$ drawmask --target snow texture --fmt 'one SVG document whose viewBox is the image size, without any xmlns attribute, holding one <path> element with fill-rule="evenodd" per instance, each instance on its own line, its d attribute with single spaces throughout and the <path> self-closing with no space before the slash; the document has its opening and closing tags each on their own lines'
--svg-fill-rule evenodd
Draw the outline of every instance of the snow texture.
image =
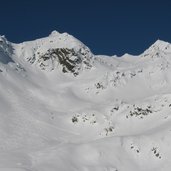
<svg viewBox="0 0 171 171">
<path fill-rule="evenodd" d="M 144 52 L 138 56 L 134 56 L 126 54 L 121 57 L 111 56 L 94 55 L 87 46 L 72 36 L 66 33 L 61 34 L 54 30 L 49 36 L 41 39 L 21 43 L 17 44 L 9 42 L 4 36 L 0 36 L 0 151 L 0 171 L 115 171 L 167 171 L 171 170 L 171 76 L 171 44 L 160 40 L 158 40 Z"/>
</svg>

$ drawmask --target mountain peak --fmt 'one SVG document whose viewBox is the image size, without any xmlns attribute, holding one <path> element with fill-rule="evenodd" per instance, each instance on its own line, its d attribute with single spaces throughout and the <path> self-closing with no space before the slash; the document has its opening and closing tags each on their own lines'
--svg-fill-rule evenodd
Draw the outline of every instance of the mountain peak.
<svg viewBox="0 0 171 171">
<path fill-rule="evenodd" d="M 160 40 L 158 39 L 153 45 L 152 43 L 152 47 L 151 45 L 149 49 L 152 49 L 164 51 L 167 50 L 170 46 L 171 48 L 170 43 L 166 42 L 162 40 Z"/>
<path fill-rule="evenodd" d="M 51 32 L 49 36 L 50 37 L 59 36 L 61 34 L 57 31 L 55 30 Z"/>
<path fill-rule="evenodd" d="M 0 36 L 0 62 L 4 63 L 5 64 L 6 64 L 12 61 L 11 56 L 11 55 L 13 51 L 10 41 L 9 43 L 8 40 L 4 37 L 6 36 Z"/>
<path fill-rule="evenodd" d="M 0 34 L 0 42 L 1 44 L 5 42 L 7 42 L 7 40 L 4 35 L 1 36 Z"/>
<path fill-rule="evenodd" d="M 148 56 L 153 58 L 154 57 L 161 57 L 164 55 L 162 54 L 169 53 L 171 52 L 171 44 L 162 40 L 158 40 L 154 43 L 146 50 L 144 52 L 142 55 L 143 57 L 147 57 Z"/>
<path fill-rule="evenodd" d="M 87 46 L 85 45 L 80 41 L 71 35 L 67 33 L 60 33 L 56 31 L 52 31 L 50 35 L 47 37 L 39 39 L 33 41 L 25 42 L 14 46 L 16 50 L 14 55 L 23 57 L 23 53 L 25 58 L 25 59 L 31 63 L 31 64 L 35 64 L 39 66 L 42 70 L 46 70 L 51 71 L 56 69 L 60 69 L 64 73 L 69 72 L 75 74 L 73 75 L 78 75 L 78 74 L 80 70 L 89 69 L 91 68 L 91 59 L 93 55 Z"/>
<path fill-rule="evenodd" d="M 65 38 L 77 40 L 76 38 L 69 34 L 65 32 L 63 33 L 58 32 L 58 31 L 55 30 L 51 32 L 48 37 L 52 38 L 56 38 L 57 37 L 61 39 L 62 38 L 64 38 L 67 39 Z"/>
</svg>

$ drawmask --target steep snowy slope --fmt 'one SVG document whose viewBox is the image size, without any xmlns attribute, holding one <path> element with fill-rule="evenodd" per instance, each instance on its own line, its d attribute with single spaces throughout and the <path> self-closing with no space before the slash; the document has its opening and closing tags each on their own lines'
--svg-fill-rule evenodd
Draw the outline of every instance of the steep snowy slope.
<svg viewBox="0 0 171 171">
<path fill-rule="evenodd" d="M 133 56 L 126 54 L 121 57 L 96 56 L 92 54 L 89 48 L 72 36 L 66 33 L 61 34 L 54 30 L 48 37 L 32 41 L 16 44 L 8 42 L 4 36 L 0 36 L 0 146 L 0 171 L 81 171 L 169 171 L 171 167 L 171 151 L 170 147 L 171 141 L 171 50 L 171 44 L 158 40 L 152 46 L 139 56 Z"/>
</svg>

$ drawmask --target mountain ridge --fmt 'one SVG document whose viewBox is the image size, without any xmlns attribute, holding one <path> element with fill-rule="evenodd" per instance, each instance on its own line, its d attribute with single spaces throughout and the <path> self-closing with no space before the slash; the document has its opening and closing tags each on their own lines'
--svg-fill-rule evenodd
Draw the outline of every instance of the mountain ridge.
<svg viewBox="0 0 171 171">
<path fill-rule="evenodd" d="M 35 40 L 26 41 L 19 43 L 13 43 L 8 41 L 9 43 L 16 44 L 20 44 L 32 42 L 40 41 L 44 39 L 53 38 L 51 39 L 56 38 L 60 39 L 58 38 L 65 40 L 63 39 L 67 39 L 68 36 L 70 40 L 74 40 L 70 42 L 76 42 L 74 43 L 78 45 L 79 44 L 83 46 L 84 46 L 88 47 L 85 45 L 79 40 L 73 36 L 65 32 L 66 33 L 59 33 L 59 32 L 55 30 L 53 31 L 49 34 L 49 36 L 43 38 L 33 39 Z M 166 50 L 170 45 L 170 43 L 163 40 L 157 39 L 159 40 L 157 40 L 150 46 L 146 49 L 149 50 L 147 49 L 157 48 L 161 50 L 165 50 L 164 49 Z M 130 54 L 128 55 L 135 56 L 140 56 L 143 52 L 138 55 L 134 55 Z M 2 36 L 0 36 L 1 38 L 2 40 L 2 38 L 7 40 L 4 35 Z M 109 55 L 105 55 L 105 54 L 102 56 L 107 56 Z M 113 55 L 110 57 L 114 56 L 118 56 L 116 55 Z M 123 54 L 122 56 L 119 57 L 125 56 L 124 55 Z M 126 55 L 128 53 L 124 54 Z M 99 56 L 98 54 L 97 56 Z"/>
</svg>

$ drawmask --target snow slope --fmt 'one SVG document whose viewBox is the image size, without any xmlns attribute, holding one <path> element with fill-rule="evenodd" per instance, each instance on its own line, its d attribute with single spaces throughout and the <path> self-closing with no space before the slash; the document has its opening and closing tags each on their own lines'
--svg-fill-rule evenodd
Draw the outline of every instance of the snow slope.
<svg viewBox="0 0 171 171">
<path fill-rule="evenodd" d="M 169 171 L 171 167 L 171 94 L 171 44 L 160 40 L 156 41 L 151 47 L 138 56 L 133 56 L 126 54 L 121 57 L 115 56 L 111 57 L 99 55 L 93 55 L 88 47 L 72 36 L 66 33 L 60 34 L 56 30 L 47 37 L 41 39 L 15 44 L 10 42 L 3 36 L 0 37 L 0 142 L 0 171 L 102 171 Z"/>
</svg>

